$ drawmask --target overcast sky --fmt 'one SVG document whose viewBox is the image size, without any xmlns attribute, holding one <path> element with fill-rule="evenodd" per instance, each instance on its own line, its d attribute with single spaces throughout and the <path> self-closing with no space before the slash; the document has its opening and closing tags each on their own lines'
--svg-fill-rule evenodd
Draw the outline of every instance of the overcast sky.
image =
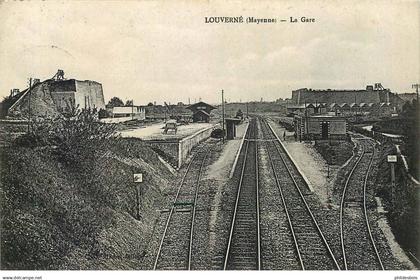
<svg viewBox="0 0 420 280">
<path fill-rule="evenodd" d="M 52 77 L 58 69 L 64 69 L 66 77 L 84 80 L 94 80 L 102 83 L 106 102 L 113 96 L 134 100 L 140 105 L 153 101 L 174 103 L 180 101 L 187 103 L 189 97 L 192 103 L 200 98 L 211 103 L 219 102 L 222 87 L 228 101 L 272 100 L 289 97 L 293 89 L 305 87 L 312 88 L 339 88 L 358 89 L 380 81 L 383 86 L 397 92 L 412 92 L 411 83 L 420 82 L 420 1 L 330 1 L 283 1 L 251 2 L 185 1 L 75 2 L 42 2 L 30 1 L 14 2 L 0 1 L 0 96 L 7 96 L 12 88 L 25 88 L 29 77 L 44 79 Z M 274 24 L 205 24 L 205 16 L 235 16 L 284 19 L 305 17 L 315 18 L 315 23 L 298 23 L 278 22 Z"/>
</svg>

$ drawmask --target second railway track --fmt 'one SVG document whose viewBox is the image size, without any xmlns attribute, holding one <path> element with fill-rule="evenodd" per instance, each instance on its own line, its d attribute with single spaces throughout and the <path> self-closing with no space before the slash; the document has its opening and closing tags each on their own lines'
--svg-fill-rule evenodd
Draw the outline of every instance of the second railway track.
<svg viewBox="0 0 420 280">
<path fill-rule="evenodd" d="M 179 185 L 175 197 L 167 215 L 166 221 L 153 266 L 153 270 L 189 270 L 194 268 L 192 259 L 194 247 L 194 227 L 196 215 L 197 200 L 199 192 L 200 182 L 204 164 L 211 149 L 201 148 L 190 161 Z"/>
<path fill-rule="evenodd" d="M 252 118 L 246 136 L 245 144 L 243 148 L 243 159 L 231 224 L 224 265 L 224 269 L 240 269 L 253 270 L 264 269 L 263 261 L 265 253 L 261 248 L 267 248 L 263 243 L 270 238 L 261 235 L 260 226 L 266 222 L 260 220 L 260 212 L 268 209 L 261 210 L 259 198 L 259 183 L 260 179 L 259 166 L 260 156 L 258 152 L 260 142 L 265 147 L 275 180 L 275 186 L 270 188 L 278 188 L 278 195 L 281 199 L 282 208 L 288 221 L 287 226 L 281 226 L 272 228 L 276 236 L 283 238 L 277 243 L 282 247 L 275 250 L 287 251 L 278 267 L 270 265 L 271 268 L 282 269 L 304 269 L 317 270 L 340 269 L 333 253 L 309 206 L 305 200 L 305 195 L 311 195 L 302 177 L 283 149 L 278 139 L 264 119 L 261 123 L 259 118 Z M 265 197 L 265 203 L 270 200 L 275 201 L 274 197 L 270 198 Z M 265 229 L 264 234 L 271 234 Z"/>
<path fill-rule="evenodd" d="M 363 269 L 374 270 L 378 269 L 385 270 L 371 230 L 368 213 L 367 189 L 368 181 L 374 157 L 375 149 L 370 139 L 361 139 L 356 141 L 361 148 L 361 153 L 352 169 L 351 170 L 344 187 L 340 207 L 340 234 L 344 269 L 358 270 Z"/>
<path fill-rule="evenodd" d="M 301 269 L 318 270 L 329 270 L 340 269 L 335 257 L 311 209 L 305 199 L 305 195 L 311 195 L 302 177 L 288 156 L 274 132 L 265 120 L 262 120 L 261 125 L 262 132 L 265 140 L 272 140 L 264 142 L 266 147 L 275 180 L 287 219 L 290 234 L 293 238 L 294 248 L 296 256 L 296 261 Z"/>
<path fill-rule="evenodd" d="M 244 148 L 244 158 L 241 171 L 233 214 L 225 258 L 224 265 L 224 269 L 233 270 L 257 270 L 261 269 L 260 227 L 259 214 L 258 181 L 259 183 L 258 172 L 258 163 L 257 132 L 255 119 L 251 119 L 248 131 L 246 132 L 246 136 Z"/>
</svg>

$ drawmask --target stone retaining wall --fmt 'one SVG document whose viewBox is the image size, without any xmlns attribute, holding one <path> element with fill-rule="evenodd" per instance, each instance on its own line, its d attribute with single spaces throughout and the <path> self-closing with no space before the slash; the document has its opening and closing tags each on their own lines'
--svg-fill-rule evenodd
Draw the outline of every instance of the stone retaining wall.
<svg viewBox="0 0 420 280">
<path fill-rule="evenodd" d="M 201 130 L 185 138 L 181 139 L 150 140 L 145 141 L 163 158 L 173 166 L 179 169 L 184 163 L 193 148 L 200 143 L 209 138 L 214 126 L 212 126 Z"/>
</svg>

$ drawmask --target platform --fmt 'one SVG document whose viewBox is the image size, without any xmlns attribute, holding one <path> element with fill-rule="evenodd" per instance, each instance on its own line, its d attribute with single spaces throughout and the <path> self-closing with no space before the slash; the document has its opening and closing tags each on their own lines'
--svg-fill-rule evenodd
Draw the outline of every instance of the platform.
<svg viewBox="0 0 420 280">
<path fill-rule="evenodd" d="M 130 137 L 139 138 L 143 140 L 177 140 L 185 138 L 196 133 L 201 130 L 215 126 L 211 123 L 193 123 L 186 125 L 182 125 L 178 126 L 178 129 L 176 134 L 171 131 L 167 134 L 163 134 L 165 124 L 162 122 L 160 123 L 147 126 L 128 130 L 124 130 L 120 132 L 122 137 Z"/>
<path fill-rule="evenodd" d="M 177 126 L 177 133 L 170 132 L 166 134 L 163 133 L 165 124 L 162 122 L 160 123 L 144 127 L 121 131 L 120 135 L 126 138 L 131 137 L 140 139 L 147 142 L 161 157 L 175 168 L 179 169 L 188 157 L 191 151 L 195 146 L 209 138 L 212 131 L 218 124 L 210 123 L 194 123 L 186 125 Z"/>
</svg>

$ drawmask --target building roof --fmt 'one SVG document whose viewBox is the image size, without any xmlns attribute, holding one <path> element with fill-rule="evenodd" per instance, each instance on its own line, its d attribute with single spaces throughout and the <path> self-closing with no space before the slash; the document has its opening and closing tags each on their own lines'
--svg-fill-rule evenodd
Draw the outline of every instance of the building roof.
<svg viewBox="0 0 420 280">
<path fill-rule="evenodd" d="M 117 106 L 112 108 L 112 113 L 117 114 L 128 114 L 137 113 L 141 112 L 141 107 L 139 106 Z"/>
<path fill-rule="evenodd" d="M 332 118 L 341 119 L 345 120 L 346 118 L 342 116 L 338 116 L 334 115 L 325 114 L 323 115 L 314 115 L 307 117 L 310 118 Z"/>
<path fill-rule="evenodd" d="M 207 112 L 203 110 L 199 110 L 195 112 L 194 111 L 194 115 L 200 113 L 207 115 L 205 116 L 209 116 L 211 115 L 207 113 Z"/>
<path fill-rule="evenodd" d="M 324 115 L 320 115 L 302 116 L 295 116 L 295 118 L 304 119 L 327 119 L 325 118 L 332 119 L 342 120 L 346 121 L 346 117 L 342 116 L 332 115 L 326 114 L 322 114 Z"/>
<path fill-rule="evenodd" d="M 240 123 L 241 119 L 237 118 L 225 118 L 225 121 L 228 122 L 232 122 L 236 124 Z"/>
<path fill-rule="evenodd" d="M 302 104 L 297 105 L 299 104 L 293 104 L 291 105 L 287 105 L 286 108 L 289 109 L 303 109 L 306 107 L 304 106 L 306 105 Z"/>
<path fill-rule="evenodd" d="M 187 107 L 185 108 L 188 109 L 194 109 L 199 106 L 205 106 L 211 109 L 212 110 L 217 108 L 213 106 L 204 102 L 200 101 L 200 102 L 190 105 Z"/>
</svg>

